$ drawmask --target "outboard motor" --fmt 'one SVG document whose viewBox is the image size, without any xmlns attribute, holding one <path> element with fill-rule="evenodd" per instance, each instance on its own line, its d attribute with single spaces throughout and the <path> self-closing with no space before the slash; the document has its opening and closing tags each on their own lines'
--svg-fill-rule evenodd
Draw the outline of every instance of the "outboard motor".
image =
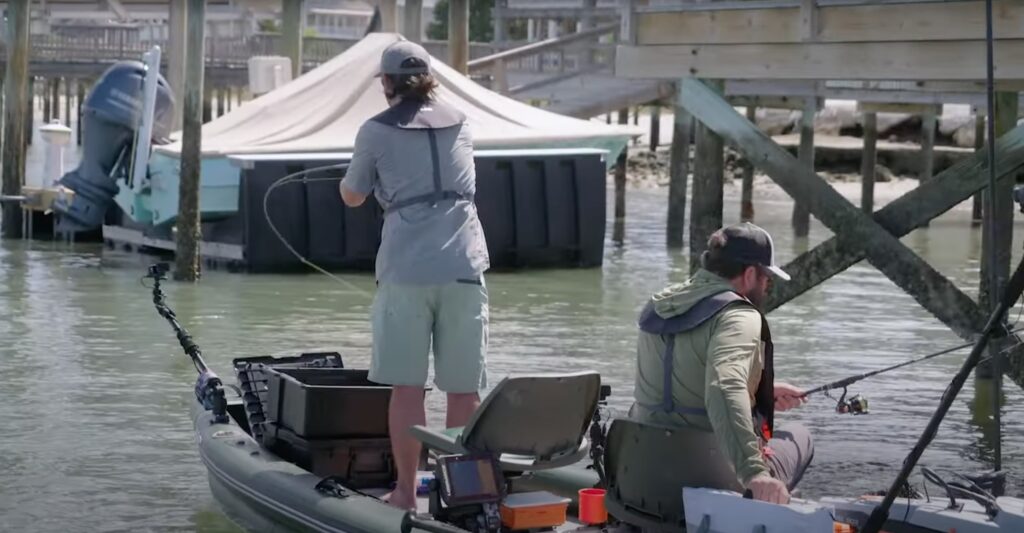
<svg viewBox="0 0 1024 533">
<path fill-rule="evenodd" d="M 70 203 L 58 201 L 52 206 L 57 216 L 57 231 L 64 233 L 80 232 L 98 229 L 103 223 L 106 213 L 118 191 L 117 179 L 129 171 L 135 132 L 140 125 L 143 106 L 143 84 L 146 71 L 145 65 L 138 61 L 121 61 L 110 67 L 96 83 L 83 105 L 82 118 L 83 151 L 79 167 L 60 178 L 57 183 L 76 192 Z M 152 135 L 154 144 L 166 143 L 171 130 L 174 99 L 168 83 L 161 75 L 158 80 Z"/>
</svg>

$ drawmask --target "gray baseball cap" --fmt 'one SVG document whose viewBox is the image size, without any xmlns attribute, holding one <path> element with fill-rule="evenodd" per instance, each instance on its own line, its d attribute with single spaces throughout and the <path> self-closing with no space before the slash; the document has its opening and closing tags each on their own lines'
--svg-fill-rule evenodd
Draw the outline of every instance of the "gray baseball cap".
<svg viewBox="0 0 1024 533">
<path fill-rule="evenodd" d="M 773 241 L 767 230 L 748 222 L 726 226 L 720 230 L 727 239 L 721 253 L 737 262 L 747 265 L 758 265 L 764 268 L 782 280 L 789 281 L 791 277 L 776 264 Z"/>
<path fill-rule="evenodd" d="M 402 40 L 387 47 L 382 54 L 380 68 L 377 77 L 383 74 L 394 75 L 421 74 L 430 73 L 430 56 L 423 47 L 410 41 Z"/>
</svg>

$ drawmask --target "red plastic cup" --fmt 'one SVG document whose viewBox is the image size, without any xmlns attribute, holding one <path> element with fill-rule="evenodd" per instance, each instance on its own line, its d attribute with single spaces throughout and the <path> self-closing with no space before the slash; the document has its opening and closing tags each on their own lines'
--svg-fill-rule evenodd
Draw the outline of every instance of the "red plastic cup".
<svg viewBox="0 0 1024 533">
<path fill-rule="evenodd" d="M 579 518 L 581 522 L 587 525 L 595 525 L 607 522 L 608 516 L 605 504 L 605 497 L 606 491 L 603 489 L 587 488 L 589 489 L 580 489 L 578 493 L 579 497 Z"/>
</svg>

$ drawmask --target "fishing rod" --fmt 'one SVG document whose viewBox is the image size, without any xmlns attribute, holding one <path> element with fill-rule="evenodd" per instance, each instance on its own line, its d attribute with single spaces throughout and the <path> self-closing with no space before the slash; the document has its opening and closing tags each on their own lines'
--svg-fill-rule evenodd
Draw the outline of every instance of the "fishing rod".
<svg viewBox="0 0 1024 533">
<path fill-rule="evenodd" d="M 178 321 L 175 312 L 166 304 L 166 297 L 161 288 L 161 281 L 167 279 L 169 263 L 158 263 L 149 267 L 147 275 L 143 278 L 153 280 L 152 292 L 154 305 L 157 311 L 171 326 L 174 331 L 183 350 L 190 359 L 199 374 L 195 387 L 196 398 L 203 406 L 213 414 L 213 423 L 224 423 L 228 422 L 227 403 L 221 379 L 211 370 L 202 358 L 201 350 L 188 332 Z"/>
<path fill-rule="evenodd" d="M 919 439 L 905 460 L 897 477 L 887 491 L 882 503 L 872 511 L 862 533 L 879 533 L 889 516 L 889 512 L 893 503 L 926 449 L 935 437 L 939 426 L 964 385 L 968 377 L 981 360 L 991 338 L 1007 336 L 1008 332 L 1004 322 L 1007 312 L 1024 293 L 1024 259 L 1022 259 L 1012 277 L 1009 281 L 996 309 L 994 309 L 982 331 L 981 336 L 976 342 L 964 363 L 944 392 L 939 405 Z"/>
<path fill-rule="evenodd" d="M 800 397 L 805 398 L 813 394 L 820 393 L 827 393 L 832 390 L 843 389 L 843 394 L 837 406 L 837 411 L 844 413 L 862 414 L 867 412 L 867 402 L 861 396 L 856 396 L 849 401 L 845 401 L 846 389 L 851 385 L 866 379 L 901 368 L 936 358 L 957 351 L 974 346 L 974 343 L 966 343 L 883 368 L 851 376 L 813 388 L 804 392 Z M 1005 335 L 1012 335 L 1017 333 L 1024 332 L 1024 327 L 1007 331 Z M 987 356 L 979 361 L 979 363 L 990 360 L 994 356 Z"/>
</svg>

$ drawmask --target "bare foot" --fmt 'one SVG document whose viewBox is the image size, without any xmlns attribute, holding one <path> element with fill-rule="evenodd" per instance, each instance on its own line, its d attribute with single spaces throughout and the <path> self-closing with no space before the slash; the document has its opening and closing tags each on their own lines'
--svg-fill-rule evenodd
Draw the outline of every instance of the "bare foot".
<svg viewBox="0 0 1024 533">
<path fill-rule="evenodd" d="M 415 495 L 406 494 L 398 490 L 396 490 L 384 496 L 383 499 L 388 504 L 403 510 L 412 511 L 416 511 L 417 507 Z"/>
</svg>

